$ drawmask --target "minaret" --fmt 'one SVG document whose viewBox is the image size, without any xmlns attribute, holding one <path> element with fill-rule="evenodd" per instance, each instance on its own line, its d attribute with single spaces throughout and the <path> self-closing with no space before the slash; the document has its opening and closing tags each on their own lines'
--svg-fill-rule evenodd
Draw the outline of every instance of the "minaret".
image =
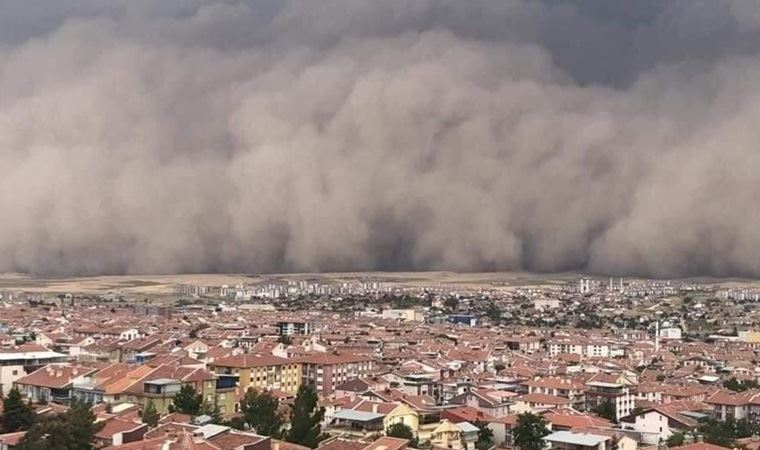
<svg viewBox="0 0 760 450">
<path fill-rule="evenodd" d="M 655 353 L 659 352 L 659 321 L 656 322 L 655 335 Z"/>
</svg>

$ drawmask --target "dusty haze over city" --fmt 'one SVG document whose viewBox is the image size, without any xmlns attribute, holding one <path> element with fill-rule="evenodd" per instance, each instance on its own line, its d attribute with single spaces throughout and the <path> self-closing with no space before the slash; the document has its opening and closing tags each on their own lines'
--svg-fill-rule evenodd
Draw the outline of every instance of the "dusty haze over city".
<svg viewBox="0 0 760 450">
<path fill-rule="evenodd" d="M 760 191 L 760 61 L 760 2 L 749 0 L 672 1 L 548 0 L 285 0 L 279 1 L 143 0 L 0 0 L 0 272 L 73 275 L 215 272 L 237 273 L 408 270 L 579 272 L 645 276 L 760 276 L 760 214 L 755 207 Z"/>
</svg>

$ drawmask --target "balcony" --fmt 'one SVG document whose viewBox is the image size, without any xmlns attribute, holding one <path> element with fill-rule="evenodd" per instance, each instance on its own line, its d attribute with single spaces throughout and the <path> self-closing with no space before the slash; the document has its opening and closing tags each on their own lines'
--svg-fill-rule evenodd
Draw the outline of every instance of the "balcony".
<svg viewBox="0 0 760 450">
<path fill-rule="evenodd" d="M 156 380 L 145 381 L 143 392 L 145 395 L 159 397 L 172 397 L 178 393 L 181 388 L 181 384 L 178 380 L 170 379 L 156 379 Z"/>
<path fill-rule="evenodd" d="M 239 382 L 239 375 L 219 374 L 216 381 L 216 390 L 218 391 L 222 390 L 233 389 L 238 386 Z"/>
</svg>

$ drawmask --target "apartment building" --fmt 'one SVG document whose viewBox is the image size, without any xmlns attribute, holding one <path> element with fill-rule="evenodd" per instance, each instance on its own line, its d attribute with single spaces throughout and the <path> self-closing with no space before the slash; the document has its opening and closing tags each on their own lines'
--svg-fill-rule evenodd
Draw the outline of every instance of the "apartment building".
<svg viewBox="0 0 760 450">
<path fill-rule="evenodd" d="M 217 375 L 233 375 L 239 377 L 239 386 L 245 390 L 249 388 L 260 390 L 279 390 L 294 396 L 301 384 L 302 374 L 301 364 L 297 360 L 281 358 L 271 355 L 263 355 L 241 354 L 217 359 L 208 365 L 209 369 Z"/>
<path fill-rule="evenodd" d="M 610 402 L 615 407 L 615 419 L 617 420 L 630 414 L 634 407 L 634 403 L 635 397 L 631 394 L 629 385 L 624 384 L 599 381 L 591 381 L 585 384 L 589 388 L 586 392 L 586 408 L 592 409 L 606 402 Z"/>
<path fill-rule="evenodd" d="M 560 397 L 567 398 L 575 409 L 581 410 L 585 409 L 585 396 L 586 386 L 583 382 L 569 378 L 559 377 L 537 377 L 522 383 L 527 389 L 528 393 L 534 393 L 547 394 Z"/>
<path fill-rule="evenodd" d="M 286 335 L 286 336 L 297 335 L 308 335 L 314 331 L 314 326 L 311 322 L 297 321 L 279 321 L 276 325 L 277 334 L 281 336 Z"/>
<path fill-rule="evenodd" d="M 43 346 L 31 344 L 24 345 L 0 350 L 0 396 L 5 396 L 16 381 L 45 366 L 51 364 L 60 364 L 64 363 L 67 355 L 51 351 Z"/>
<path fill-rule="evenodd" d="M 373 363 L 370 357 L 351 354 L 336 353 L 315 353 L 299 358 L 302 368 L 302 380 L 312 384 L 320 395 L 331 396 L 337 386 L 348 380 L 370 376 L 373 369 Z"/>
<path fill-rule="evenodd" d="M 553 340 L 549 342 L 549 353 L 551 357 L 561 354 L 575 354 L 588 357 L 602 357 L 606 358 L 611 356 L 612 350 L 609 344 L 600 340 L 588 341 L 581 339 L 563 339 L 559 340 Z"/>
</svg>

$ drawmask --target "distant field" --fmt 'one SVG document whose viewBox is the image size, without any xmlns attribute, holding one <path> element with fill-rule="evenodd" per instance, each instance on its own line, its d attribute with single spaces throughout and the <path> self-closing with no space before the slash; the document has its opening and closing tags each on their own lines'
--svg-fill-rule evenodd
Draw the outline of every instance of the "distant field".
<svg viewBox="0 0 760 450">
<path fill-rule="evenodd" d="M 417 285 L 446 286 L 456 289 L 474 288 L 513 289 L 520 286 L 531 287 L 548 286 L 577 281 L 583 275 L 576 273 L 538 274 L 523 272 L 469 273 L 440 272 L 366 272 L 332 273 L 270 274 L 257 275 L 245 274 L 202 274 L 146 275 L 80 277 L 44 277 L 21 274 L 0 274 L 0 289 L 8 289 L 39 293 L 80 293 L 103 294 L 111 292 L 129 295 L 165 295 L 172 294 L 174 285 L 182 284 L 216 286 L 225 285 L 271 283 L 281 282 L 285 280 L 299 280 L 333 282 L 350 282 L 370 279 L 399 286 L 413 286 Z M 732 286 L 740 285 L 760 287 L 760 281 L 734 278 L 719 279 L 703 277 L 684 280 L 694 282 Z M 594 278 L 605 281 L 606 277 L 600 276 Z M 628 282 L 634 278 L 624 278 Z"/>
</svg>

